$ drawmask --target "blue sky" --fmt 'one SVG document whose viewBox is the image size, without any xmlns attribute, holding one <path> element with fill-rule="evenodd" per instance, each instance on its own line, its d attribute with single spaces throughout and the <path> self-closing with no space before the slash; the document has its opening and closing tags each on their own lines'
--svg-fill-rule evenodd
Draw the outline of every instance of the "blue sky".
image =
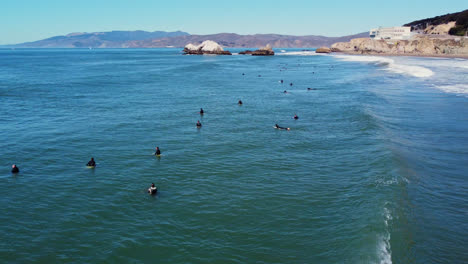
<svg viewBox="0 0 468 264">
<path fill-rule="evenodd" d="M 0 44 L 10 44 L 37 40 L 58 35 L 65 35 L 72 32 L 89 32 L 119 30 L 175 31 L 180 30 L 195 34 L 211 34 L 225 32 L 242 34 L 273 33 L 295 35 L 309 35 L 342 36 L 368 31 L 371 27 L 401 25 L 414 20 L 461 11 L 468 8 L 467 0 L 455 0 L 444 2 L 429 0 L 425 1 L 421 0 L 351 1 L 338 0 L 316 1 L 297 0 L 281 1 L 250 0 L 222 1 L 194 1 L 174 0 L 170 1 L 148 0 L 23 0 L 6 0 L 0 3 Z"/>
</svg>

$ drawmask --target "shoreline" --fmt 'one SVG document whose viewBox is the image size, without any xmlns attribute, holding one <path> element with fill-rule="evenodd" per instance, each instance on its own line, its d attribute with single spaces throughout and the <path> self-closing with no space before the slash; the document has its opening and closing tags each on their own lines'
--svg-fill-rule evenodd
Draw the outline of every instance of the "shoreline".
<svg viewBox="0 0 468 264">
<path fill-rule="evenodd" d="M 467 55 L 459 54 L 426 54 L 400 53 L 396 54 L 394 53 L 372 52 L 363 53 L 359 52 L 332 52 L 328 54 L 348 55 L 352 55 L 373 56 L 380 56 L 401 57 L 411 57 L 440 58 L 453 58 L 468 59 L 468 53 Z"/>
</svg>

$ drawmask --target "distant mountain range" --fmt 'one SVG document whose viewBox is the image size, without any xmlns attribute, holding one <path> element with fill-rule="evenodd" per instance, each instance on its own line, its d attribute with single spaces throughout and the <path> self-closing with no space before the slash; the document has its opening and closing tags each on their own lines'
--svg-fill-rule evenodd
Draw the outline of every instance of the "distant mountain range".
<svg viewBox="0 0 468 264">
<path fill-rule="evenodd" d="M 65 36 L 57 36 L 41 40 L 11 45 L 5 45 L 9 47 L 24 48 L 103 48 L 126 48 L 129 42 L 153 39 L 168 38 L 180 36 L 186 36 L 190 34 L 188 33 L 180 31 L 172 32 L 157 31 L 151 32 L 143 31 L 137 30 L 139 31 L 118 31 L 104 32 L 82 33 L 71 33 Z"/>
<path fill-rule="evenodd" d="M 135 41 L 129 43 L 130 47 L 143 47 L 147 48 L 156 47 L 168 47 L 166 46 L 183 47 L 188 43 L 199 44 L 206 40 L 211 40 L 216 42 L 225 47 L 253 48 L 258 47 L 262 47 L 268 44 L 275 48 L 302 48 L 313 47 L 328 46 L 336 42 L 347 41 L 353 38 L 362 37 L 368 37 L 368 33 L 364 33 L 348 36 L 341 37 L 309 36 L 295 36 L 289 35 L 267 34 L 244 35 L 240 35 L 232 33 L 218 33 L 220 34 L 204 35 L 190 35 L 167 38 L 163 38 L 147 40 Z"/>
<path fill-rule="evenodd" d="M 239 35 L 232 33 L 224 33 L 208 35 L 191 35 L 183 31 L 169 32 L 157 31 L 153 32 L 139 31 L 113 31 L 109 32 L 79 33 L 72 33 L 65 36 L 57 36 L 37 41 L 10 45 L 5 45 L 0 47 L 19 48 L 146 48 L 169 47 L 183 47 L 189 43 L 198 44 L 206 40 L 212 40 L 225 47 L 236 47 L 251 48 L 262 47 L 268 44 L 275 48 L 304 48 L 311 47 L 328 46 L 336 42 L 343 42 L 348 41 L 353 38 L 363 37 L 367 37 L 369 33 L 362 33 L 343 37 L 307 36 L 298 36 L 271 34 Z"/>
</svg>

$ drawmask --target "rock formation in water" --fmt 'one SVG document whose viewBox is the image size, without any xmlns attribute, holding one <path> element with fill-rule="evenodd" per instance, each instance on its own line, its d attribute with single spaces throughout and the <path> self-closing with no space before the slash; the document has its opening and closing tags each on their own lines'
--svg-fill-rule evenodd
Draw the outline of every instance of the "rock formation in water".
<svg viewBox="0 0 468 264">
<path fill-rule="evenodd" d="M 259 49 L 252 52 L 251 55 L 254 56 L 271 56 L 275 54 L 270 44 L 268 44 L 264 47 Z"/>
<path fill-rule="evenodd" d="M 421 36 L 406 40 L 396 40 L 390 43 L 384 40 L 376 40 L 368 38 L 361 38 L 353 39 L 349 42 L 342 42 L 336 43 L 331 46 L 331 50 L 334 52 L 343 52 L 361 54 L 379 54 L 402 55 L 437 55 L 468 56 L 468 38 L 461 37 L 441 38 L 436 38 L 425 36 Z"/>
<path fill-rule="evenodd" d="M 251 55 L 253 52 L 254 51 L 248 50 L 244 51 L 238 53 L 241 55 Z"/>
<path fill-rule="evenodd" d="M 239 53 L 240 55 L 244 55 L 261 56 L 271 56 L 275 54 L 270 45 L 268 44 L 264 47 L 254 51 L 248 50 L 240 52 Z"/>
<path fill-rule="evenodd" d="M 215 42 L 210 40 L 205 40 L 207 41 L 203 41 L 200 45 L 187 44 L 183 50 L 184 54 L 199 55 L 207 54 L 224 55 L 233 55 L 228 51 L 224 51 L 224 50 L 219 44 Z"/>
<path fill-rule="evenodd" d="M 330 53 L 331 51 L 331 49 L 327 47 L 319 47 L 321 48 L 317 48 L 315 52 L 318 53 Z"/>
</svg>

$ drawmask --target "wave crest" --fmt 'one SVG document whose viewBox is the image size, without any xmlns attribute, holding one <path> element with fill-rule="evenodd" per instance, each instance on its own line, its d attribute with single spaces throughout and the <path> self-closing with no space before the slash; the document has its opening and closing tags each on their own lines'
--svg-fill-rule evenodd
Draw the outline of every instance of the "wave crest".
<svg viewBox="0 0 468 264">
<path fill-rule="evenodd" d="M 402 74 L 410 75 L 415 77 L 424 78 L 430 77 L 434 74 L 432 70 L 421 66 L 408 65 L 399 63 L 396 63 L 393 59 L 385 57 L 369 56 L 344 55 L 343 55 L 332 55 L 336 58 L 346 61 L 361 62 L 365 62 L 373 64 L 379 66 L 385 66 L 387 70 L 395 73 Z"/>
<path fill-rule="evenodd" d="M 454 84 L 452 85 L 436 85 L 435 87 L 445 92 L 459 94 L 468 94 L 468 84 Z"/>
</svg>

